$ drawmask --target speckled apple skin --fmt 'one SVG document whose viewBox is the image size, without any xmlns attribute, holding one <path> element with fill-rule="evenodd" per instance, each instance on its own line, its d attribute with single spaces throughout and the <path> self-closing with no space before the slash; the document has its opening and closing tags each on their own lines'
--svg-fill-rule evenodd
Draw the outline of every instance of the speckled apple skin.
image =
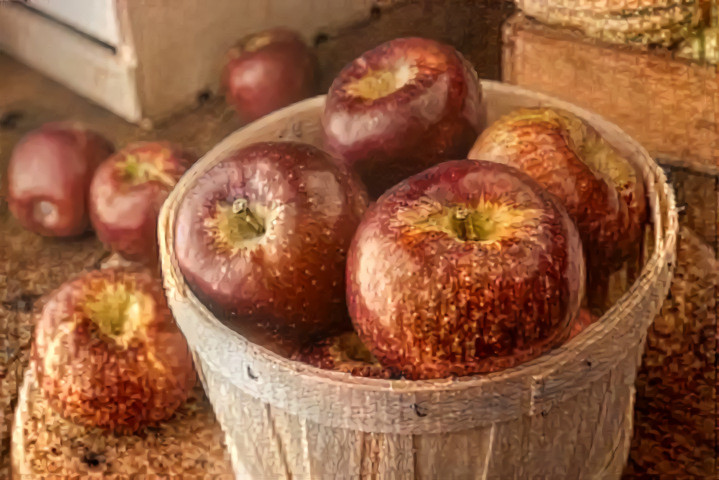
<svg viewBox="0 0 719 480">
<path fill-rule="evenodd" d="M 359 173 L 373 199 L 398 182 L 444 160 L 464 158 L 485 124 L 481 87 L 475 69 L 453 47 L 428 39 L 411 37 L 395 39 L 367 52 L 349 64 L 338 74 L 328 93 L 322 120 L 325 142 L 329 151 L 342 158 Z M 364 76 L 373 69 L 390 67 L 397 62 L 406 62 L 417 67 L 418 73 L 415 78 L 391 94 L 372 100 L 356 96 L 347 90 L 349 84 Z"/>
<path fill-rule="evenodd" d="M 582 155 L 582 144 L 601 138 L 595 129 L 570 113 L 560 109 L 520 109 L 503 117 L 485 129 L 470 151 L 469 158 L 500 162 L 522 170 L 560 199 L 577 225 L 582 239 L 590 268 L 615 269 L 627 258 L 641 237 L 647 213 L 645 191 L 641 175 L 627 160 L 618 155 L 614 158 L 628 173 L 625 180 L 615 183 L 606 171 L 592 167 Z M 528 114 L 539 117 L 528 119 L 517 118 Z"/>
<path fill-rule="evenodd" d="M 98 167 L 90 187 L 90 218 L 94 229 L 99 239 L 111 250 L 118 253 L 127 260 L 138 262 L 153 266 L 158 263 L 157 225 L 160 209 L 175 184 L 184 173 L 197 160 L 194 154 L 168 142 L 137 142 L 127 146 L 105 161 Z M 134 156 L 139 162 L 152 164 L 167 175 L 167 179 L 172 181 L 172 185 L 155 180 L 137 184 L 131 184 L 125 181 L 120 165 L 129 156 Z"/>
<path fill-rule="evenodd" d="M 202 301 L 218 316 L 246 334 L 269 329 L 297 339 L 349 328 L 349 322 L 346 308 L 344 276 L 347 251 L 356 228 L 367 207 L 367 194 L 361 182 L 351 170 L 325 152 L 313 146 L 294 142 L 262 143 L 251 145 L 231 154 L 208 172 L 189 190 L 179 206 L 175 231 L 175 247 L 179 266 L 189 285 Z M 214 243 L 203 224 L 204 219 L 214 214 L 218 202 L 231 202 L 240 197 L 248 199 L 251 209 L 265 208 L 268 213 L 265 232 L 254 246 L 228 251 Z"/>
<path fill-rule="evenodd" d="M 463 160 L 442 163 L 404 181 L 387 192 L 369 209 L 358 229 L 349 252 L 347 268 L 347 295 L 350 314 L 359 336 L 383 365 L 399 368 L 408 379 L 428 379 L 496 371 L 513 366 L 538 356 L 566 340 L 579 307 L 584 288 L 584 261 L 579 235 L 564 208 L 532 179 L 515 169 L 495 163 Z M 422 231 L 398 219 L 406 212 L 418 211 L 429 199 L 439 205 L 456 204 L 472 205 L 481 199 L 541 210 L 533 227 L 518 237 L 506 237 L 496 243 L 461 241 L 445 233 Z"/>
<path fill-rule="evenodd" d="M 38 383 L 52 407 L 65 417 L 79 424 L 104 428 L 121 433 L 131 433 L 147 425 L 152 425 L 169 418 L 188 396 L 196 381 L 196 375 L 189 350 L 184 337 L 176 325 L 166 302 L 160 281 L 147 271 L 130 268 L 109 268 L 87 273 L 65 283 L 50 295 L 37 322 L 32 352 Z M 109 283 L 131 285 L 153 299 L 153 313 L 134 338 L 124 347 L 103 335 L 83 309 L 83 304 Z"/>
<path fill-rule="evenodd" d="M 305 363 L 321 369 L 338 371 L 348 373 L 352 375 L 371 378 L 394 379 L 400 378 L 401 374 L 395 369 L 382 366 L 377 360 L 367 361 L 352 358 L 351 353 L 348 348 L 348 343 L 357 349 L 361 348 L 365 354 L 370 352 L 361 343 L 355 332 L 347 332 L 342 334 L 319 340 L 292 353 L 290 359 Z"/>
<path fill-rule="evenodd" d="M 24 228 L 42 235 L 63 237 L 79 235 L 86 231 L 90 225 L 88 213 L 88 193 L 93 174 L 99 164 L 113 153 L 114 147 L 110 141 L 80 124 L 69 122 L 54 122 L 46 124 L 24 136 L 14 149 L 8 165 L 8 204 L 10 210 Z M 39 220 L 34 214 L 36 204 L 46 200 L 56 206 L 58 214 L 56 219 Z"/>
<path fill-rule="evenodd" d="M 257 119 L 273 111 L 314 95 L 317 91 L 318 73 L 318 62 L 313 52 L 296 32 L 281 28 L 277 28 L 257 33 L 246 38 L 228 52 L 228 58 L 222 74 L 222 82 L 227 103 L 234 107 L 242 121 L 249 122 Z"/>
</svg>

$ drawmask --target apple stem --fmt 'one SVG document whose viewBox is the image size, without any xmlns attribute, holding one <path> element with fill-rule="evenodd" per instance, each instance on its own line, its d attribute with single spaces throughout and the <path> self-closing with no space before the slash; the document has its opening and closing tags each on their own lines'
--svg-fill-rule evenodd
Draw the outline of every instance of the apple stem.
<svg viewBox="0 0 719 480">
<path fill-rule="evenodd" d="M 459 207 L 454 214 L 454 228 L 460 238 L 464 240 L 477 241 L 486 240 L 490 233 L 488 226 L 489 219 L 477 212 L 470 212 L 468 209 Z"/>
<path fill-rule="evenodd" d="M 145 162 L 140 161 L 135 155 L 127 155 L 126 159 L 123 165 L 124 170 L 127 176 L 134 181 L 140 183 L 150 180 L 154 180 L 159 182 L 172 190 L 176 183 L 174 178 L 165 172 L 155 166 Z"/>
<path fill-rule="evenodd" d="M 259 235 L 263 234 L 265 231 L 264 227 L 257 219 L 249 208 L 247 199 L 243 198 L 237 198 L 232 205 L 232 212 L 238 216 L 239 220 L 243 221 L 253 232 L 254 234 Z"/>
</svg>

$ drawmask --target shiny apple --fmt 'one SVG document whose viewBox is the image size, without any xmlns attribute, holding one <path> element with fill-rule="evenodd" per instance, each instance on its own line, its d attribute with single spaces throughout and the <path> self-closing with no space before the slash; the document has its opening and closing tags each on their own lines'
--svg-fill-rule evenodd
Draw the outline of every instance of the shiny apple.
<svg viewBox="0 0 719 480">
<path fill-rule="evenodd" d="M 11 212 L 24 228 L 41 235 L 64 237 L 82 234 L 89 226 L 87 201 L 90 182 L 96 167 L 113 152 L 114 147 L 106 138 L 80 124 L 67 122 L 56 122 L 46 124 L 24 136 L 15 147 L 11 155 L 8 167 L 8 205 Z"/>
<path fill-rule="evenodd" d="M 38 382 L 51 406 L 67 418 L 81 424 L 105 428 L 122 433 L 131 433 L 147 425 L 153 425 L 170 417 L 184 401 L 195 384 L 196 375 L 186 341 L 176 325 L 167 305 L 161 283 L 147 271 L 128 268 L 109 268 L 86 273 L 64 284 L 51 294 L 37 322 L 33 356 Z"/>
<path fill-rule="evenodd" d="M 518 109 L 501 118 L 487 128 L 472 147 L 469 157 L 504 163 L 524 171 L 560 199 L 577 225 L 584 245 L 590 270 L 613 269 L 627 258 L 640 239 L 647 212 L 644 185 L 639 171 L 613 147 L 590 125 L 568 111 L 549 108 Z"/>
<path fill-rule="evenodd" d="M 403 179 L 443 160 L 464 158 L 483 126 L 483 112 L 481 88 L 476 71 L 453 47 L 432 40 L 412 37 L 395 39 L 365 53 L 346 66 L 335 79 L 328 93 L 322 119 L 327 148 L 355 168 L 365 183 L 372 198 L 376 198 L 388 188 Z"/>
<path fill-rule="evenodd" d="M 318 64 L 315 56 L 298 33 L 284 28 L 276 28 L 253 34 L 245 38 L 228 51 L 226 64 L 223 71 L 222 82 L 227 102 L 233 106 L 243 121 L 249 122 L 290 104 L 314 95 L 317 91 L 318 73 Z"/>
<path fill-rule="evenodd" d="M 154 265 L 158 263 L 157 224 L 160 209 L 166 198 L 179 179 L 195 160 L 195 156 L 168 142 L 140 142 L 128 145 L 99 166 L 92 181 L 90 189 L 90 216 L 93 227 L 99 239 L 111 250 L 118 253 L 128 260 Z"/>
<path fill-rule="evenodd" d="M 344 273 L 347 249 L 367 204 L 366 191 L 357 177 L 342 164 L 318 148 L 297 142 L 260 142 L 229 154 L 197 181 L 185 195 L 178 208 L 174 244 L 179 267 L 191 289 L 219 317 L 250 338 L 265 331 L 280 332 L 285 336 L 305 339 L 317 334 L 324 335 L 337 328 L 346 329 L 349 325 L 344 296 Z"/>
<path fill-rule="evenodd" d="M 565 341 L 579 309 L 584 289 L 585 268 L 581 242 L 575 226 L 562 205 L 536 182 L 518 170 L 497 163 L 465 160 L 445 162 L 404 180 L 381 196 L 365 215 L 350 246 L 347 267 L 347 295 L 349 311 L 358 335 L 383 366 L 398 368 L 406 378 L 424 379 L 489 372 L 513 366 L 538 356 Z"/>
</svg>

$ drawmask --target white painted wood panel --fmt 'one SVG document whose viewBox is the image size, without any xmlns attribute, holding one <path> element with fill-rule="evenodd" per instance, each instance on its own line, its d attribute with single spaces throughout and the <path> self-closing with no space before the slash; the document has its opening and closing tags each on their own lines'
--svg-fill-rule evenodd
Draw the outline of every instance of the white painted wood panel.
<svg viewBox="0 0 719 480">
<path fill-rule="evenodd" d="M 136 65 L 131 56 L 116 55 L 109 49 L 93 42 L 65 27 L 36 14 L 21 6 L 0 3 L 0 50 L 6 51 L 36 70 L 78 92 L 88 98 L 133 123 L 142 119 L 141 108 L 136 88 L 135 75 Z"/>
<path fill-rule="evenodd" d="M 26 0 L 27 5 L 48 15 L 112 46 L 118 46 L 120 42 L 120 31 L 117 17 L 115 0 Z"/>
</svg>

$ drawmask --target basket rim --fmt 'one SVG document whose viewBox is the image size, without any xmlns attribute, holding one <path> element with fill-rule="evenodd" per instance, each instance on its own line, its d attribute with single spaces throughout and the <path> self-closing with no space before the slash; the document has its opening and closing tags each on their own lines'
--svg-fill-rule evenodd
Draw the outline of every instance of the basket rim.
<svg viewBox="0 0 719 480">
<path fill-rule="evenodd" d="M 601 122 L 603 133 L 610 132 L 615 138 L 622 138 L 642 157 L 645 164 L 639 166 L 643 170 L 650 211 L 653 216 L 655 244 L 655 250 L 642 268 L 639 277 L 624 295 L 593 324 L 580 334 L 557 348 L 523 364 L 493 373 L 431 380 L 390 380 L 352 376 L 348 373 L 325 370 L 285 358 L 249 341 L 219 321 L 190 291 L 174 259 L 174 215 L 186 189 L 225 153 L 234 149 L 231 145 L 238 135 L 248 137 L 280 119 L 310 108 L 320 108 L 324 102 L 324 94 L 302 101 L 275 112 L 232 133 L 198 160 L 180 180 L 163 205 L 159 219 L 158 236 L 161 252 L 163 276 L 169 301 L 176 300 L 193 310 L 194 316 L 204 322 L 203 328 L 208 328 L 220 333 L 244 355 L 267 363 L 267 368 L 278 375 L 285 374 L 299 377 L 310 382 L 321 383 L 352 390 L 381 392 L 400 395 L 423 392 L 455 392 L 477 387 L 484 388 L 506 382 L 532 388 L 543 381 L 547 374 L 568 363 L 582 359 L 582 354 L 591 346 L 615 333 L 618 325 L 630 328 L 630 319 L 621 315 L 621 310 L 630 310 L 641 294 L 655 295 L 649 290 L 658 283 L 657 278 L 665 265 L 670 264 L 669 279 L 676 248 L 678 221 L 673 191 L 662 170 L 643 147 L 618 127 L 597 114 L 567 102 L 530 90 L 501 82 L 482 80 L 483 93 L 526 95 L 546 104 L 572 111 L 596 126 L 596 122 Z M 202 348 L 189 342 L 192 349 L 196 347 L 202 357 Z M 211 365 L 217 366 L 211 358 L 202 358 Z M 668 280 L 658 288 L 666 290 L 669 284 Z M 238 380 L 228 378 L 234 385 Z M 640 328 L 646 331 L 648 323 Z"/>
</svg>

